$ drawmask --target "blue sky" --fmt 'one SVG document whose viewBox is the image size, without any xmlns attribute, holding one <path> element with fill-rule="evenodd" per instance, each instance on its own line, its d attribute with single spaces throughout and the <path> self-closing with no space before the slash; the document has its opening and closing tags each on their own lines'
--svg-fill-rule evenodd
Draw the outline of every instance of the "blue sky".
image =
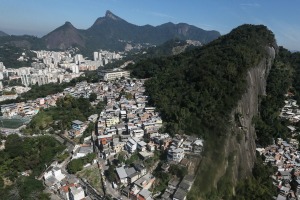
<svg viewBox="0 0 300 200">
<path fill-rule="evenodd" d="M 97 18 L 105 15 L 106 10 L 109 10 L 120 17 L 133 24 L 142 25 L 148 24 L 156 26 L 168 22 L 178 23 L 183 22 L 208 30 L 216 30 L 223 34 L 230 32 L 230 30 L 244 23 L 257 24 L 264 24 L 275 33 L 278 44 L 283 46 L 291 50 L 300 50 L 300 1 L 296 0 L 283 1 L 281 0 L 262 0 L 258 1 L 244 0 L 0 0 L 0 30 L 10 34 L 26 34 L 42 36 L 62 25 L 66 21 L 70 21 L 76 28 L 83 29 L 89 28 Z"/>
</svg>

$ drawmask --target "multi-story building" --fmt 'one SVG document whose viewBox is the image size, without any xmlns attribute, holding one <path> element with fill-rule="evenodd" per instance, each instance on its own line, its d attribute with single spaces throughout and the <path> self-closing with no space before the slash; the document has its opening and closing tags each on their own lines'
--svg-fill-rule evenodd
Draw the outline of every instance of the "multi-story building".
<svg viewBox="0 0 300 200">
<path fill-rule="evenodd" d="M 85 198 L 85 194 L 83 188 L 81 186 L 77 187 L 74 186 L 69 188 L 69 191 L 70 195 L 69 193 L 70 200 L 81 200 Z"/>
<path fill-rule="evenodd" d="M 126 148 L 128 152 L 133 153 L 136 151 L 137 147 L 137 143 L 134 139 L 130 138 L 129 138 L 126 144 Z"/>
<path fill-rule="evenodd" d="M 167 157 L 168 161 L 180 162 L 184 157 L 184 150 L 181 148 L 177 148 L 173 146 L 171 146 L 168 150 Z"/>
<path fill-rule="evenodd" d="M 122 77 L 127 78 L 131 77 L 130 76 L 130 72 L 128 71 L 124 71 L 119 69 L 117 70 L 113 69 L 115 70 L 100 70 L 98 73 L 99 77 L 104 80 L 107 81 L 109 81 L 117 79 Z"/>
</svg>

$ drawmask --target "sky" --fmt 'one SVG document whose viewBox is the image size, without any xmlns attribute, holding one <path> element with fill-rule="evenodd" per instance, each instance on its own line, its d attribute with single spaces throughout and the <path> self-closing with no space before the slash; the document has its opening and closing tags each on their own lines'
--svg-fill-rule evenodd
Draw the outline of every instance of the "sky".
<svg viewBox="0 0 300 200">
<path fill-rule="evenodd" d="M 105 15 L 106 10 L 109 10 L 116 15 L 133 24 L 140 25 L 144 25 L 149 24 L 155 26 L 169 22 L 178 23 L 182 22 L 190 24 L 206 30 L 218 30 L 222 35 L 228 33 L 234 28 L 245 23 L 250 24 L 262 24 L 267 26 L 275 35 L 278 44 L 290 50 L 300 50 L 300 0 L 294 0 L 285 1 L 279 0 L 262 0 L 258 1 L 244 0 L 0 0 L 0 30 L 8 34 L 21 35 L 25 34 L 38 36 L 40 37 L 69 21 L 78 29 L 87 29 L 94 23 L 97 18 Z"/>
</svg>

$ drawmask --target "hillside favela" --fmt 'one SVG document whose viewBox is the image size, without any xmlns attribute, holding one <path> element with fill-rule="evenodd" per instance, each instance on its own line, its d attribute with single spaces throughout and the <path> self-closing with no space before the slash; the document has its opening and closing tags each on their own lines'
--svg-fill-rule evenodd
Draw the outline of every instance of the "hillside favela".
<svg viewBox="0 0 300 200">
<path fill-rule="evenodd" d="M 300 2 L 264 1 L 171 1 L 110 0 L 44 1 L 0 0 L 0 200 L 300 200 L 300 27 L 299 20 Z"/>
</svg>

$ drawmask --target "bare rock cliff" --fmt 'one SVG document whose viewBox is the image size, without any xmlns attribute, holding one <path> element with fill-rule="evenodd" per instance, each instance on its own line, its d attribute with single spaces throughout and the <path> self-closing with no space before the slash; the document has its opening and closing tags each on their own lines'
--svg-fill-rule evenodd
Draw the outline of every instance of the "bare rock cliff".
<svg viewBox="0 0 300 200">
<path fill-rule="evenodd" d="M 224 148 L 225 158 L 232 158 L 227 160 L 226 167 L 219 173 L 220 177 L 215 180 L 217 180 L 226 173 L 231 175 L 232 180 L 235 186 L 237 180 L 246 177 L 251 174 L 252 169 L 256 158 L 256 146 L 255 142 L 256 136 L 255 128 L 252 122 L 253 117 L 258 114 L 258 109 L 260 101 L 259 97 L 266 94 L 266 82 L 268 74 L 273 62 L 275 57 L 276 51 L 273 47 L 267 47 L 266 49 L 267 53 L 257 66 L 255 66 L 248 71 L 246 80 L 248 85 L 247 90 L 242 97 L 238 104 L 236 108 L 232 113 L 231 121 L 233 125 L 230 130 L 229 136 L 225 139 Z"/>
<path fill-rule="evenodd" d="M 213 135 L 207 138 L 205 145 L 205 151 L 203 152 L 202 159 L 199 165 L 195 182 L 188 196 L 189 199 L 207 199 L 206 194 L 214 193 L 214 190 L 220 191 L 224 191 L 224 188 L 229 189 L 234 193 L 234 188 L 238 181 L 249 176 L 252 172 L 256 157 L 256 146 L 255 142 L 256 136 L 255 128 L 252 122 L 252 118 L 258 114 L 258 109 L 260 101 L 260 96 L 266 95 L 266 84 L 268 75 L 275 58 L 275 56 L 277 49 L 277 45 L 272 45 L 275 47 L 266 47 L 266 54 L 257 65 L 249 69 L 245 78 L 247 84 L 247 88 L 241 98 L 238 102 L 236 108 L 232 111 L 227 132 L 222 134 L 217 138 Z"/>
</svg>

